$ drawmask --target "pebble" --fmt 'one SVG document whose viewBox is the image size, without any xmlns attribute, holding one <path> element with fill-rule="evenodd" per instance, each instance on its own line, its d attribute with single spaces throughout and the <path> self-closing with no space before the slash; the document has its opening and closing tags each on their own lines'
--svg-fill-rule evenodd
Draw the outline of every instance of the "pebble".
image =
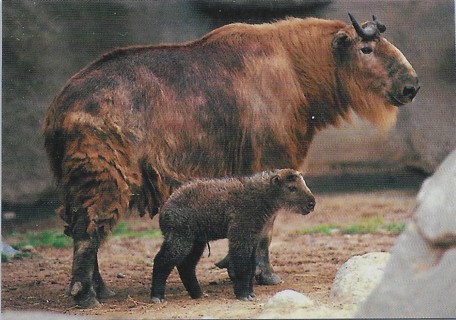
<svg viewBox="0 0 456 320">
<path fill-rule="evenodd" d="M 27 245 L 21 248 L 23 249 L 20 249 L 24 252 L 35 253 L 37 252 L 35 248 L 31 245 Z"/>
</svg>

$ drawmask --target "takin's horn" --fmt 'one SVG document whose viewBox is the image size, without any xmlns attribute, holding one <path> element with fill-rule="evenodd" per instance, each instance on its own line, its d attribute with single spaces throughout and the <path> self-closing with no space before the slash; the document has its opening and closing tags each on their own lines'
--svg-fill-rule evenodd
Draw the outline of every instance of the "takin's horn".
<svg viewBox="0 0 456 320">
<path fill-rule="evenodd" d="M 348 14 L 349 16 L 353 26 L 358 35 L 364 40 L 366 41 L 371 40 L 378 37 L 379 35 L 380 28 L 386 31 L 386 27 L 382 24 L 378 25 L 378 21 L 366 23 L 366 27 L 362 28 L 353 16 L 349 13 Z"/>
<path fill-rule="evenodd" d="M 386 31 L 386 26 L 379 21 L 375 15 L 373 15 L 373 20 L 375 24 L 376 24 L 378 29 L 380 33 L 382 33 Z"/>
</svg>

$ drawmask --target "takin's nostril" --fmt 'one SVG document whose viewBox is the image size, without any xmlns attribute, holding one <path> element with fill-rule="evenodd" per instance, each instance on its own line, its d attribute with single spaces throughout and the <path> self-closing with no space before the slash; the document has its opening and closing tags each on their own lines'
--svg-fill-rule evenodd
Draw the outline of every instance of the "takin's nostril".
<svg viewBox="0 0 456 320">
<path fill-rule="evenodd" d="M 307 205 L 307 209 L 312 210 L 314 209 L 316 204 L 314 200 L 313 202 L 312 200 L 308 202 Z"/>
<path fill-rule="evenodd" d="M 419 87 L 417 88 L 413 86 L 405 86 L 403 90 L 403 95 L 404 97 L 408 97 L 411 100 L 415 97 L 418 92 L 420 88 Z"/>
</svg>

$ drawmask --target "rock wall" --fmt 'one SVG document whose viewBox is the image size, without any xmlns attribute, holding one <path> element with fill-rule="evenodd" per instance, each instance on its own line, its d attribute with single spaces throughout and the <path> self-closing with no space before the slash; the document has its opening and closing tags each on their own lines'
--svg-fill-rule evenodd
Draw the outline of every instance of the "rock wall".
<svg viewBox="0 0 456 320">
<path fill-rule="evenodd" d="M 400 237 L 394 246 L 382 280 L 379 285 L 366 300 L 357 314 L 361 318 L 371 317 L 378 318 L 392 317 L 397 318 L 413 317 L 454 318 L 456 314 L 456 306 L 454 294 L 456 290 L 456 196 L 456 150 L 446 159 L 431 178 L 426 179 L 417 197 L 418 204 L 408 228 Z"/>
</svg>

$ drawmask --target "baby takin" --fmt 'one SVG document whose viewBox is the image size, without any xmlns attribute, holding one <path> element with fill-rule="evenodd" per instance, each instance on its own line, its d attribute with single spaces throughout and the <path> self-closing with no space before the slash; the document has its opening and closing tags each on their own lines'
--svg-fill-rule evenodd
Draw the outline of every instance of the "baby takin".
<svg viewBox="0 0 456 320">
<path fill-rule="evenodd" d="M 235 275 L 234 280 L 234 293 L 239 300 L 250 300 L 254 298 L 253 283 L 256 266 L 256 252 L 259 241 L 267 230 L 267 226 L 275 217 L 280 208 L 289 209 L 304 215 L 310 213 L 315 208 L 315 199 L 299 171 L 287 169 L 260 172 L 252 176 L 215 179 L 203 179 L 191 181 L 175 191 L 159 210 L 159 221 L 164 240 L 160 249 L 154 260 L 152 279 L 151 295 L 153 302 L 160 303 L 164 298 L 166 280 L 175 266 L 186 289 L 192 298 L 200 298 L 203 293 L 196 276 L 195 268 L 208 242 L 228 237 L 230 262 Z"/>
</svg>

